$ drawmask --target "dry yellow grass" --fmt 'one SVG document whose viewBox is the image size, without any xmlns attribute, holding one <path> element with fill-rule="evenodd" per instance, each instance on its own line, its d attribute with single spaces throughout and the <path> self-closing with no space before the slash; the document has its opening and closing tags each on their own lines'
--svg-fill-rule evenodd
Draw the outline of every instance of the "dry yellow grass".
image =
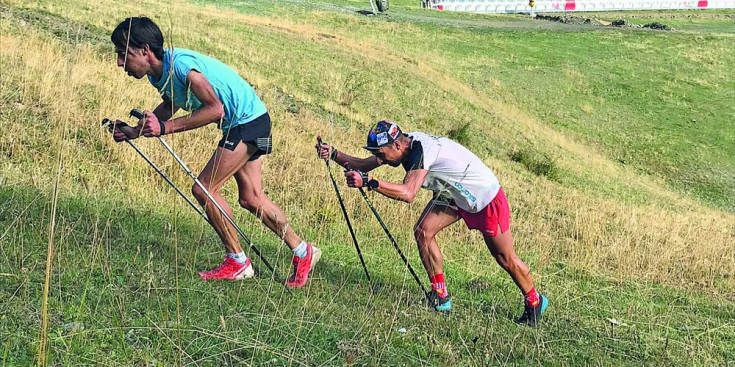
<svg viewBox="0 0 735 367">
<path fill-rule="evenodd" d="M 276 152 L 266 159 L 264 186 L 289 215 L 295 228 L 318 225 L 319 205 L 328 205 L 331 212 L 337 213 L 336 202 L 322 200 L 332 196 L 321 162 L 313 158 L 313 139 L 319 132 L 346 152 L 357 154 L 364 133 L 360 127 L 376 118 L 371 111 L 358 104 L 346 103 L 353 91 L 343 90 L 349 71 L 323 70 L 321 80 L 303 80 L 325 86 L 328 96 L 320 99 L 307 93 L 299 84 L 273 80 L 252 65 L 262 65 L 277 57 L 257 49 L 249 40 L 225 27 L 230 23 L 310 44 L 338 53 L 345 53 L 366 63 L 397 70 L 432 85 L 481 111 L 469 113 L 451 104 L 439 107 L 418 99 L 414 105 L 440 109 L 460 121 L 466 113 L 473 119 L 489 115 L 504 140 L 520 131 L 527 140 L 558 157 L 558 165 L 567 172 L 622 192 L 645 192 L 651 201 L 637 204 L 530 175 L 508 160 L 486 157 L 507 189 L 514 214 L 514 229 L 520 251 L 535 258 L 534 270 L 542 280 L 544 267 L 553 261 L 564 261 L 585 269 L 615 277 L 651 280 L 681 288 L 702 288 L 717 292 L 731 292 L 735 287 L 735 251 L 735 216 L 709 208 L 669 190 L 654 179 L 621 167 L 591 148 L 567 138 L 523 111 L 523 107 L 506 104 L 481 95 L 460 81 L 423 62 L 410 61 L 381 46 L 336 35 L 327 39 L 317 26 L 284 20 L 252 16 L 176 2 L 162 6 L 154 2 L 143 2 L 161 14 L 177 9 L 174 20 L 159 19 L 169 38 L 179 46 L 195 48 L 197 44 L 206 43 L 223 53 L 214 55 L 230 63 L 255 86 L 274 116 Z M 144 81 L 134 81 L 115 68 L 113 55 L 100 55 L 89 45 L 72 46 L 3 21 L 0 56 L 4 66 L 0 81 L 2 89 L 18 88 L 19 96 L 10 118 L 3 118 L 1 144 L 24 164 L 4 162 L 0 172 L 3 184 L 30 186 L 50 190 L 55 181 L 53 162 L 57 151 L 64 151 L 64 173 L 59 184 L 63 194 L 87 191 L 89 195 L 128 195 L 135 205 L 165 206 L 175 201 L 173 194 L 160 195 L 160 180 L 127 146 L 116 145 L 98 125 L 103 117 L 122 117 L 133 107 L 153 108 L 158 102 L 158 94 Z M 84 11 L 60 4 L 28 4 L 12 0 L 8 2 L 26 7 L 43 6 L 70 19 L 108 29 L 127 15 L 138 15 L 139 5 L 86 1 Z M 167 138 L 196 172 L 200 170 L 210 155 L 218 134 L 212 127 Z M 418 218 L 423 203 L 409 205 L 410 216 L 405 213 L 406 206 L 378 199 L 377 207 L 402 243 L 411 243 L 411 224 L 405 217 Z M 463 259 L 469 248 L 484 251 L 479 240 L 458 225 L 442 236 L 449 259 Z M 294 115 L 285 109 L 275 86 L 301 100 L 354 122 L 348 127 L 328 123 L 305 107 Z M 190 185 L 170 157 L 153 142 L 140 139 L 137 144 L 184 186 Z M 31 129 L 21 116 L 29 116 L 48 122 Z M 398 181 L 401 172 L 382 169 L 377 175 Z M 358 196 L 347 196 L 347 206 L 358 206 Z M 378 93 L 379 86 L 366 85 L 363 93 Z M 195 30 L 205 25 L 209 28 L 205 35 Z M 283 69 L 281 73 L 302 73 L 297 69 Z M 385 103 L 399 105 L 388 96 Z M 414 128 L 421 129 L 419 122 L 412 122 Z M 569 77 L 580 77 L 572 70 Z"/>
</svg>

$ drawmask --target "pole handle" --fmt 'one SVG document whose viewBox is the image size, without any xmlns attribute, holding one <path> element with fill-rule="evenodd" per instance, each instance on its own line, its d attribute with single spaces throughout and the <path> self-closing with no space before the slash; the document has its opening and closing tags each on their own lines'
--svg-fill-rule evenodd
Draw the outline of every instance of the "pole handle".
<svg viewBox="0 0 735 367">
<path fill-rule="evenodd" d="M 322 138 L 321 135 L 317 135 L 317 137 L 316 137 L 319 147 L 317 150 L 317 153 L 320 154 L 321 145 L 323 144 Z M 325 162 L 329 170 L 330 164 L 330 160 L 329 156 L 326 160 L 325 158 Z M 331 175 L 331 171 L 330 169 L 330 173 Z"/>
<path fill-rule="evenodd" d="M 145 113 L 138 109 L 132 109 L 130 112 L 130 116 L 132 116 L 136 118 L 141 119 L 145 117 Z"/>
</svg>

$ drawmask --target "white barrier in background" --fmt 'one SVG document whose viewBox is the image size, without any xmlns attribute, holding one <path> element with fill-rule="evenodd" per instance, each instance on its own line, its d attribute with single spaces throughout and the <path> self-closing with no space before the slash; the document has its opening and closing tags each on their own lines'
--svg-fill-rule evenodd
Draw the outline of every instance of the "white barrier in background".
<svg viewBox="0 0 735 367">
<path fill-rule="evenodd" d="M 584 11 L 646 10 L 719 9 L 735 8 L 735 0 L 536 0 L 533 11 L 538 13 L 557 12 Z M 485 13 L 516 13 L 521 12 L 528 13 L 532 11 L 528 0 L 428 0 L 427 4 L 429 8 L 440 10 Z"/>
</svg>

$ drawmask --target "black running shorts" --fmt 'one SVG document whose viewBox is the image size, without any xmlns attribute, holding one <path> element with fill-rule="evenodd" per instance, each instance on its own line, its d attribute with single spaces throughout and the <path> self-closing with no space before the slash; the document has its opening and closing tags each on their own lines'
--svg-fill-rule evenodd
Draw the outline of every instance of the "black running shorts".
<svg viewBox="0 0 735 367">
<path fill-rule="evenodd" d="M 233 151 L 241 141 L 257 147 L 257 151 L 248 160 L 253 161 L 259 158 L 261 155 L 270 154 L 272 150 L 271 122 L 268 112 L 255 119 L 245 124 L 239 125 L 223 130 L 223 138 L 219 141 L 218 146 Z"/>
</svg>

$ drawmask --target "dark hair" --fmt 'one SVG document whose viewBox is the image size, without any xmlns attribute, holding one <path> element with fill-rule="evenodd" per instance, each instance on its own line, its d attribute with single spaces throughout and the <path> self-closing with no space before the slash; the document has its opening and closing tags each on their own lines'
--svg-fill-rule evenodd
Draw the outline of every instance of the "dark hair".
<svg viewBox="0 0 735 367">
<path fill-rule="evenodd" d="M 117 26 L 112 33 L 111 40 L 115 46 L 121 49 L 127 49 L 128 46 L 138 49 L 142 48 L 147 44 L 150 49 L 159 60 L 163 60 L 163 46 L 164 42 L 163 35 L 159 27 L 148 17 L 132 17 L 126 19 Z"/>
</svg>

